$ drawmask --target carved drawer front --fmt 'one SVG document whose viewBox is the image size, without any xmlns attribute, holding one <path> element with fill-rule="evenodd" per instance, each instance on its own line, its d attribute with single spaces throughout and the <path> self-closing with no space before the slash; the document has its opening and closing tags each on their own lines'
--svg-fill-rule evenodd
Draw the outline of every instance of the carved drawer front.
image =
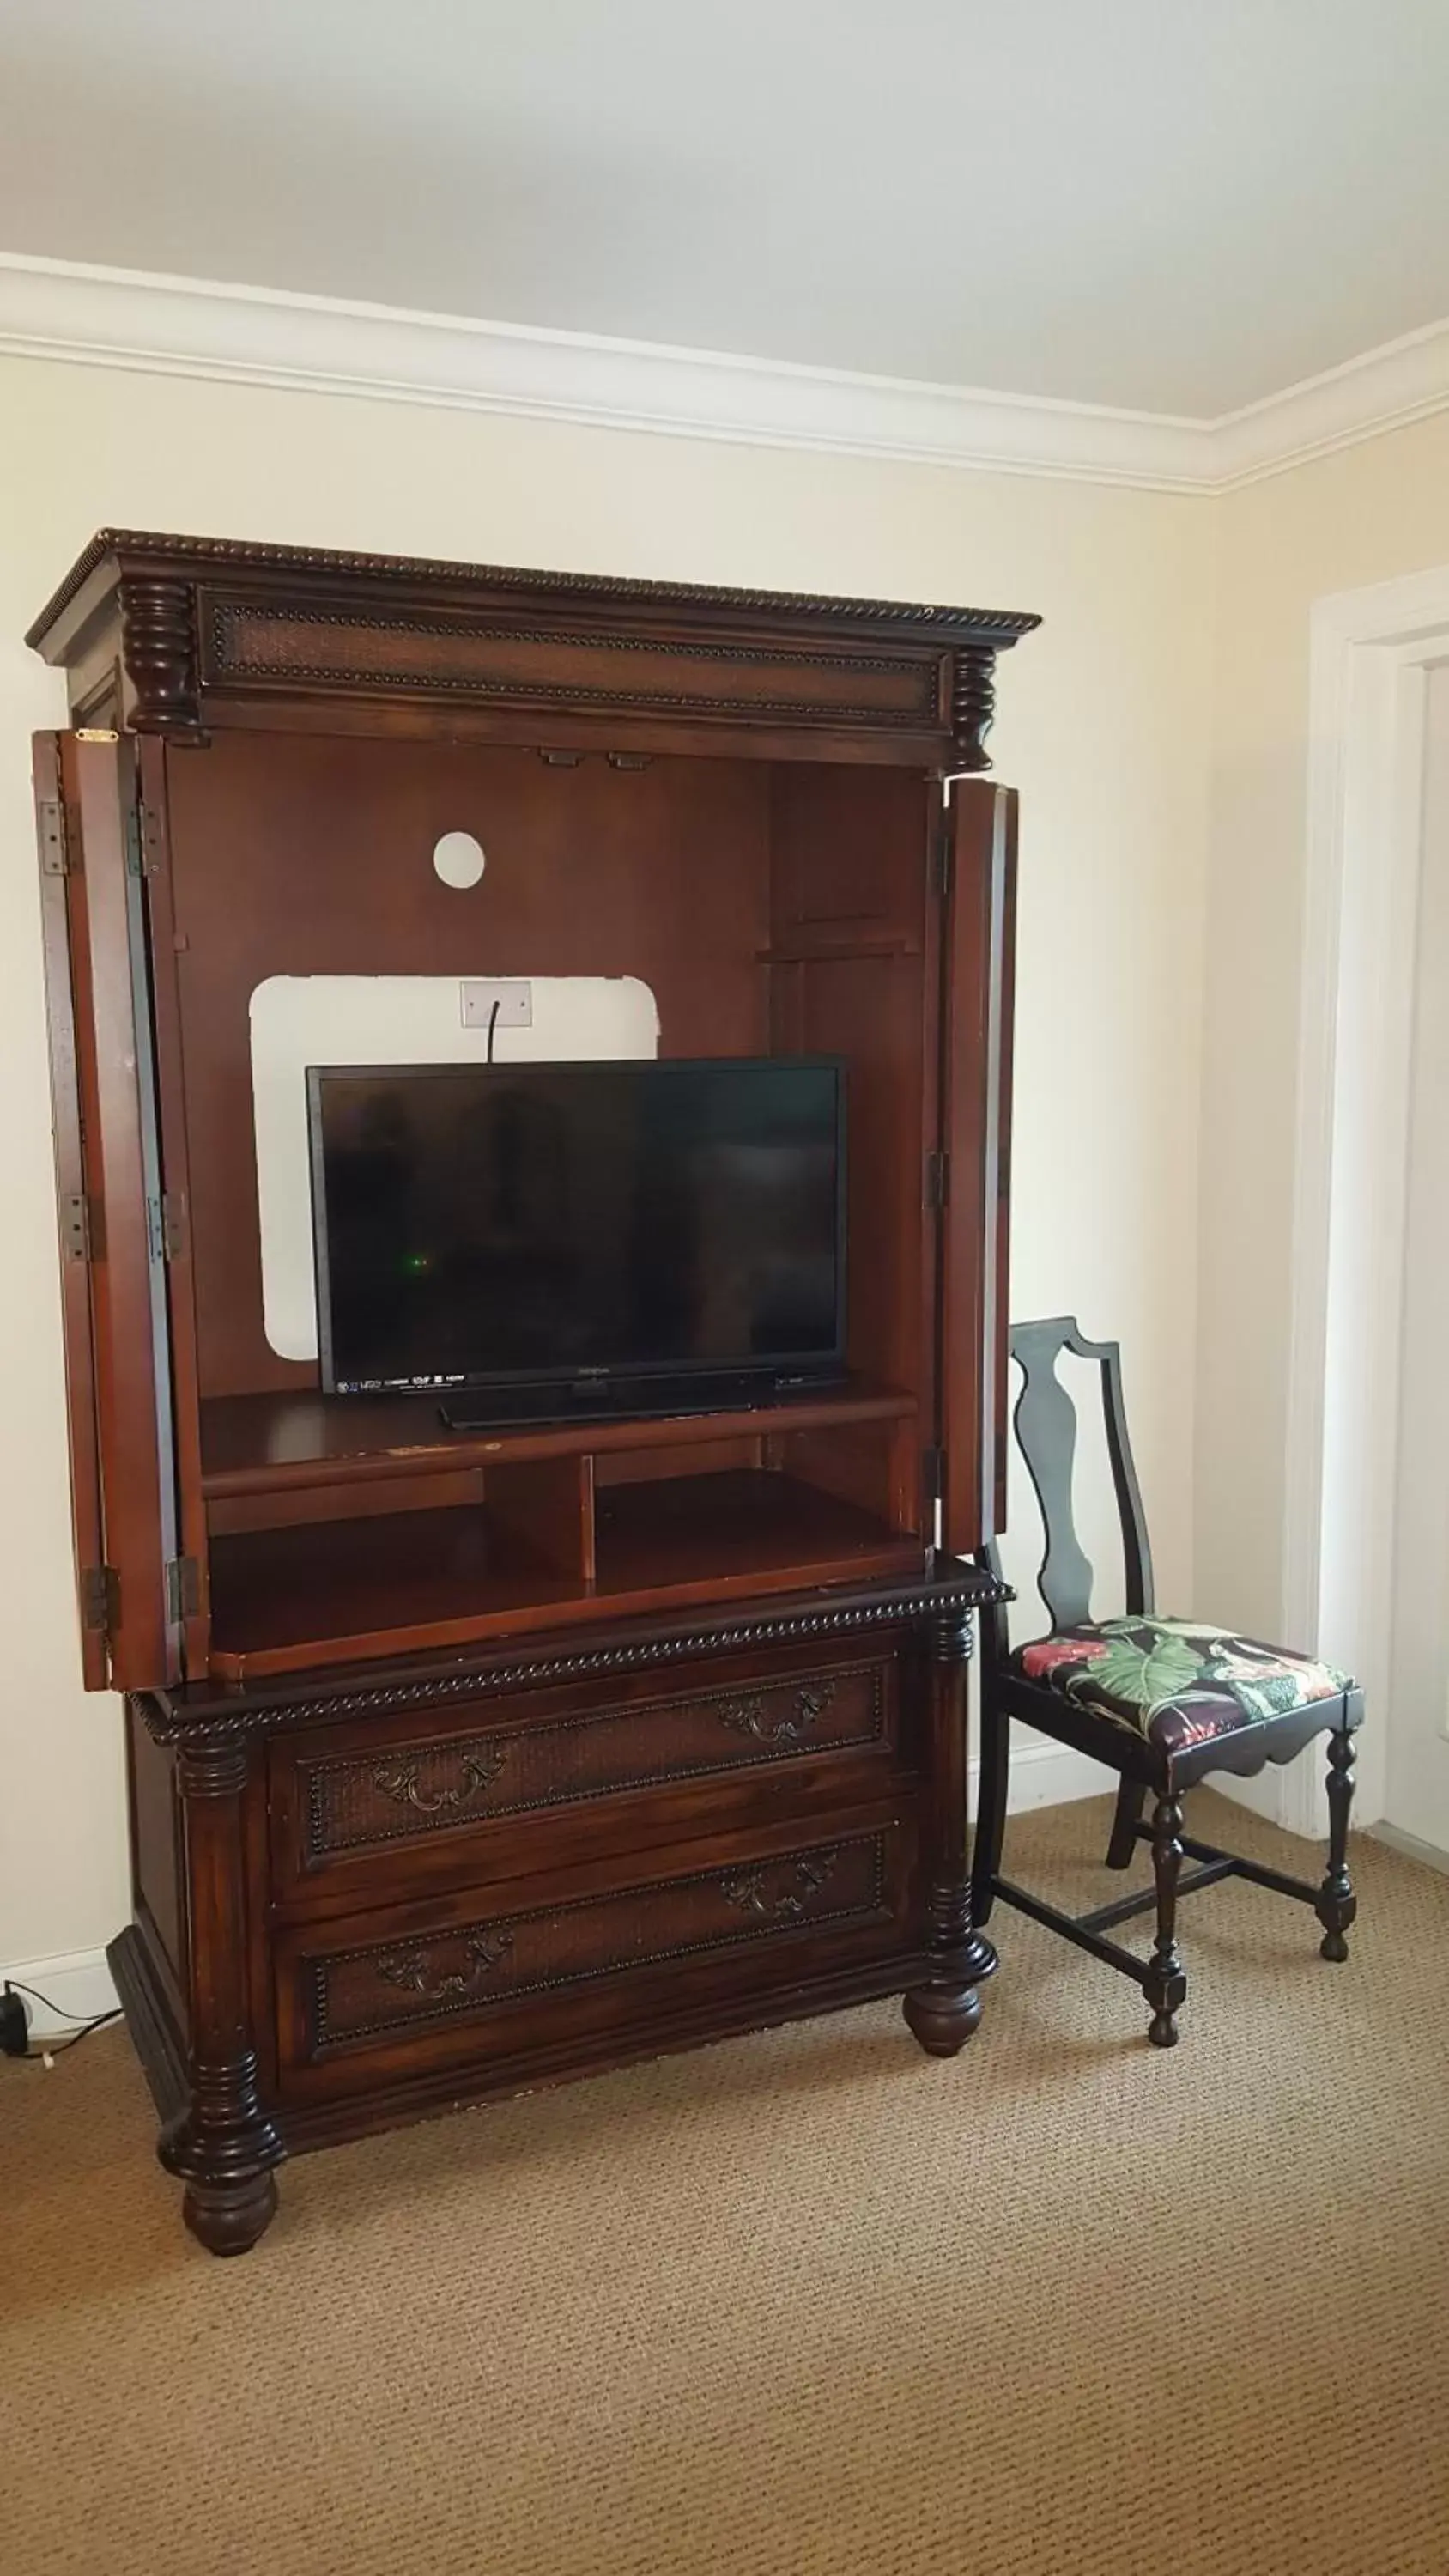
<svg viewBox="0 0 1449 2576">
<path fill-rule="evenodd" d="M 463 1919 L 432 1931 L 383 1934 L 318 1950 L 319 1928 L 290 1940 L 291 2011 L 281 2016 L 305 2065 L 338 2050 L 443 2035 L 432 2055 L 516 2050 L 539 2034 L 541 2008 L 593 1995 L 607 2016 L 618 2019 L 620 1981 L 637 1980 L 657 1999 L 660 1979 L 689 1964 L 748 1970 L 764 1953 L 767 1977 L 793 1965 L 819 1936 L 888 1931 L 900 1916 L 904 1878 L 898 1831 L 890 1824 L 779 1851 L 546 1904 L 501 1901 L 462 1907 Z M 480 2043 L 476 2024 L 497 2022 L 497 2035 Z M 465 2022 L 470 2029 L 449 2046 L 445 2034 Z"/>
<path fill-rule="evenodd" d="M 476 1717 L 473 1728 L 429 1729 L 425 1715 L 360 1747 L 355 1734 L 347 1751 L 279 1746 L 273 1755 L 282 1835 L 277 1857 L 281 1880 L 315 1881 L 322 1872 L 358 1876 L 360 1864 L 400 1861 L 410 1847 L 557 1810 L 580 1811 L 625 1791 L 659 1790 L 762 1772 L 825 1754 L 842 1763 L 888 1753 L 895 1739 L 896 1664 L 878 1656 L 658 1697 L 606 1697 L 591 1704 L 530 1710 L 516 1698 Z"/>
</svg>

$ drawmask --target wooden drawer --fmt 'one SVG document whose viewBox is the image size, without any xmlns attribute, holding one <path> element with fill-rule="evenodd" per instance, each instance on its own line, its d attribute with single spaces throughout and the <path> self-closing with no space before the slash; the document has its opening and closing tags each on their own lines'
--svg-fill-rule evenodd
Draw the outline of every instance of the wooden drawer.
<svg viewBox="0 0 1449 2576">
<path fill-rule="evenodd" d="M 737 1825 L 790 1804 L 841 1807 L 851 1775 L 876 1782 L 897 1753 L 900 1677 L 895 1656 L 875 1648 L 854 1657 L 791 1649 L 762 1666 L 736 1658 L 690 1667 L 688 1685 L 655 1675 L 477 1701 L 440 1717 L 437 1709 L 291 1737 L 272 1747 L 270 1789 L 274 1891 L 284 1910 L 312 1910 L 420 1887 L 519 1875 L 605 1850 Z"/>
<path fill-rule="evenodd" d="M 581 1869 L 550 1883 L 521 1881 L 335 1922 L 293 1926 L 275 1936 L 280 2070 L 282 2094 L 303 2098 L 356 2084 L 359 2057 L 372 2056 L 368 2081 L 404 2080 L 462 2060 L 514 2062 L 525 2080 L 534 2061 L 599 2040 L 662 2027 L 672 2013 L 745 1991 L 766 1994 L 875 1953 L 906 1953 L 915 1839 L 913 1817 L 854 1811 L 824 1834 L 737 1836 Z"/>
</svg>

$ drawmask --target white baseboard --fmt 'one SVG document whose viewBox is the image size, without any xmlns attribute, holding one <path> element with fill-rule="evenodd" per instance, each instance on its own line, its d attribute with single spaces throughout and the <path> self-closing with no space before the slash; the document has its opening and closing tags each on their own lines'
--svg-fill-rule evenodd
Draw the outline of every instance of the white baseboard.
<svg viewBox="0 0 1449 2576">
<path fill-rule="evenodd" d="M 1369 1828 L 1372 1838 L 1407 1857 L 1449 1875 L 1449 1852 L 1416 1836 L 1386 1820 L 1380 1820 Z"/>
<path fill-rule="evenodd" d="M 1008 1812 L 1014 1814 L 1085 1798 L 1115 1795 L 1116 1774 L 1072 1748 L 1058 1745 L 1047 1739 L 1028 1736 L 1013 1738 L 1010 1761 Z M 978 1763 L 971 1761 L 969 1791 L 973 1817 L 976 1810 Z"/>
<path fill-rule="evenodd" d="M 75 2025 L 118 2008 L 119 1999 L 102 1949 L 79 1952 L 0 1965 L 0 1980 L 7 1980 L 19 1987 L 32 1987 L 50 2000 L 45 2006 L 32 1993 L 25 1994 L 33 2042 L 62 2036 Z"/>
<path fill-rule="evenodd" d="M 1285 1811 L 1286 1771 L 1278 1766 L 1267 1765 L 1261 1773 L 1241 1778 L 1225 1772 L 1211 1774 L 1209 1785 L 1218 1793 L 1275 1825 L 1284 1826 L 1290 1823 Z"/>
</svg>

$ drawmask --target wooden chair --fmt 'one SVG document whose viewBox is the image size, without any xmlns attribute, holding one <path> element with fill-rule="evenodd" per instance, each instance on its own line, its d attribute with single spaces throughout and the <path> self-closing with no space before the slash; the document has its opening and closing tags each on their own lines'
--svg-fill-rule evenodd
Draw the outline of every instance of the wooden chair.
<svg viewBox="0 0 1449 2576">
<path fill-rule="evenodd" d="M 1348 1676 L 1326 1665 L 1202 1624 L 1156 1617 L 1146 1526 L 1126 1429 L 1117 1343 L 1086 1340 L 1071 1316 L 1014 1326 L 1009 1347 L 1023 1374 L 1013 1425 L 1041 1508 L 1046 1546 L 1036 1582 L 1053 1624 L 1050 1636 L 1011 1651 L 1004 1605 L 984 1612 L 981 1774 L 973 1866 L 973 1920 L 983 1926 L 999 1897 L 1139 1983 L 1153 2011 L 1148 2037 L 1158 2047 L 1174 2046 L 1186 1980 L 1175 1931 L 1178 1895 L 1235 1874 L 1312 1906 L 1323 1929 L 1321 1956 L 1343 1962 L 1357 1906 L 1346 1863 L 1355 1731 L 1363 1720 L 1362 1695 Z M 1106 1865 L 1124 1870 L 1140 1837 L 1152 1845 L 1154 1888 L 1074 1918 L 1014 1885 L 1000 1875 L 1013 1717 L 1111 1767 L 1121 1780 Z M 1214 1770 L 1247 1775 L 1292 1759 L 1313 1736 L 1328 1731 L 1330 1842 L 1326 1874 L 1318 1887 L 1184 1835 L 1182 1795 Z M 1072 1473 L 1078 1417 L 1056 1368 L 1062 1350 L 1097 1363 L 1125 1559 L 1127 1615 L 1094 1624 L 1090 1616 L 1093 1573 L 1072 1526 Z M 1155 1906 L 1157 1940 L 1147 1961 L 1106 1937 L 1109 1928 Z M 1149 1788 L 1155 1798 L 1150 1828 L 1140 1820 Z M 1183 1876 L 1185 1855 L 1201 1864 Z M 999 1574 L 995 1548 L 984 1559 Z"/>
</svg>

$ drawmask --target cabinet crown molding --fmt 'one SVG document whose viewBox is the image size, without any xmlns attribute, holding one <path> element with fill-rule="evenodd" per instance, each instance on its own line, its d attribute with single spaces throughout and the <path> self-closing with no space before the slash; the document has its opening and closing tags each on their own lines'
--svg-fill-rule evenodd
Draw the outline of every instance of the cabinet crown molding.
<svg viewBox="0 0 1449 2576">
<path fill-rule="evenodd" d="M 524 734 L 576 748 L 675 749 L 687 737 L 743 747 L 767 729 L 771 755 L 823 756 L 844 737 L 863 736 L 871 758 L 958 773 L 987 769 L 995 657 L 1040 623 L 1035 614 L 473 564 L 105 528 L 89 542 L 26 637 L 49 662 L 119 679 L 118 717 L 128 730 L 197 742 L 220 726 L 310 723 L 328 706 L 350 731 L 372 730 L 384 701 L 420 728 L 459 725 L 499 738 Z"/>
</svg>

